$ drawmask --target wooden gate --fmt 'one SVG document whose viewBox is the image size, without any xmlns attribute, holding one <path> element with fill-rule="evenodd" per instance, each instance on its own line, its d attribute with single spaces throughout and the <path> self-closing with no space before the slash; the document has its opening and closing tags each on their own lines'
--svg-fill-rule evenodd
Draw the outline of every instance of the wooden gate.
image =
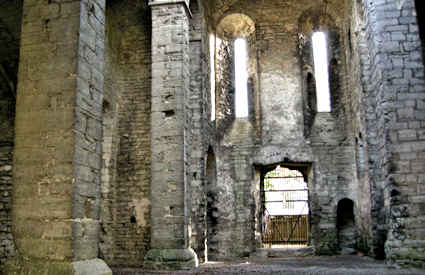
<svg viewBox="0 0 425 275">
<path fill-rule="evenodd" d="M 265 244 L 278 245 L 276 244 L 289 245 L 307 245 L 308 241 L 309 233 L 309 226 L 308 215 L 300 215 L 296 216 L 292 215 L 293 216 L 268 216 L 266 223 L 264 227 L 263 238 L 263 243 Z"/>
<path fill-rule="evenodd" d="M 309 217 L 308 192 L 307 185 L 302 174 L 296 170 L 291 170 L 287 168 L 278 166 L 275 170 L 268 172 L 264 177 L 264 184 L 262 190 L 262 202 L 263 212 L 262 223 L 263 243 L 266 245 L 307 245 L 309 236 Z"/>
</svg>

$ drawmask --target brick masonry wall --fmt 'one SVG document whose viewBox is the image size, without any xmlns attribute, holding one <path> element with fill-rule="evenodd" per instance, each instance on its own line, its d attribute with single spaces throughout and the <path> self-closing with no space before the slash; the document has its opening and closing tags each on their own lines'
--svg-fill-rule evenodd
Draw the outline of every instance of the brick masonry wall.
<svg viewBox="0 0 425 275">
<path fill-rule="evenodd" d="M 7 82 L 1 79 L 0 84 L 0 132 L 2 133 L 0 137 L 0 226 L 0 267 L 3 263 L 6 257 L 10 257 L 15 255 L 15 247 L 12 234 L 12 218 L 11 214 L 12 206 L 12 173 L 13 143 L 15 104 L 15 100 Z"/>
<path fill-rule="evenodd" d="M 22 4 L 17 0 L 14 4 L 4 1 L 0 3 L 0 109 L 0 271 L 6 258 L 15 257 L 15 246 L 12 234 L 12 180 L 14 137 L 14 127 L 17 79 L 19 59 L 19 49 L 21 22 Z"/>
<path fill-rule="evenodd" d="M 150 169 L 151 153 L 150 142 L 151 80 L 151 24 L 150 9 L 144 1 L 119 1 L 108 3 L 107 8 L 107 58 L 105 91 L 110 111 L 109 124 L 105 124 L 104 143 L 104 166 L 105 170 L 102 193 L 104 199 L 102 207 L 102 235 L 101 252 L 107 263 L 113 266 L 141 266 L 145 255 L 150 247 Z"/>
<path fill-rule="evenodd" d="M 106 10 L 105 35 L 105 71 L 104 78 L 103 127 L 102 158 L 101 198 L 100 213 L 101 220 L 100 241 L 99 246 L 100 258 L 104 259 L 111 266 L 114 258 L 114 225 L 116 217 L 114 209 L 116 183 L 117 165 L 117 153 L 119 141 L 118 129 L 117 125 L 118 121 L 119 99 L 119 88 L 118 81 L 119 77 L 118 62 L 118 51 L 119 39 L 114 40 L 110 30 L 114 27 L 114 20 L 110 20 L 114 13 L 111 12 L 110 3 L 107 3 Z"/>
</svg>

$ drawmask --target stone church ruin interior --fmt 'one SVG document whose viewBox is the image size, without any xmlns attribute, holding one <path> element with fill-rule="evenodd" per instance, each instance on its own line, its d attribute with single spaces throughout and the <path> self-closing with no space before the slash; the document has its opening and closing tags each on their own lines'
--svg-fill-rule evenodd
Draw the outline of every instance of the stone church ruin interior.
<svg viewBox="0 0 425 275">
<path fill-rule="evenodd" d="M 311 248 L 314 255 L 362 254 L 384 261 L 391 267 L 425 269 L 425 2 L 420 0 L 5 0 L 0 0 L 0 269 L 7 274 L 83 274 L 81 270 L 97 269 L 99 274 L 110 274 L 110 268 L 125 267 L 152 270 L 189 270 L 209 261 L 234 261 L 251 257 L 263 250 L 291 246 Z"/>
</svg>

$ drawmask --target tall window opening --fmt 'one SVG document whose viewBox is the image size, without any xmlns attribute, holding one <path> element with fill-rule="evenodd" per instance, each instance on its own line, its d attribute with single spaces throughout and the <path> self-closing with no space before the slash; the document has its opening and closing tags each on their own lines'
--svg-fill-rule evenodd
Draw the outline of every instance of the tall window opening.
<svg viewBox="0 0 425 275">
<path fill-rule="evenodd" d="M 314 66 L 316 83 L 317 103 L 317 112 L 330 112 L 331 110 L 330 94 L 329 83 L 328 60 L 327 47 L 326 37 L 325 33 L 319 31 L 314 33 L 312 37 L 313 45 Z"/>
<path fill-rule="evenodd" d="M 237 38 L 234 43 L 235 61 L 235 86 L 236 90 L 235 101 L 235 112 L 237 118 L 241 118 L 248 117 L 248 99 L 247 82 L 248 78 L 247 61 L 247 44 L 245 38 Z"/>
<path fill-rule="evenodd" d="M 262 220 L 262 229 L 263 243 L 266 247 L 295 246 L 304 246 L 308 244 L 309 230 L 309 224 L 308 217 L 309 213 L 308 192 L 307 184 L 302 173 L 297 170 L 292 170 L 279 166 L 274 170 L 270 171 L 264 175 L 262 190 L 262 209 L 263 213 Z"/>
<path fill-rule="evenodd" d="M 210 59 L 210 91 L 211 111 L 211 121 L 215 120 L 216 101 L 215 94 L 216 85 L 215 74 L 216 76 L 215 69 L 215 37 L 212 33 L 209 38 Z"/>
</svg>

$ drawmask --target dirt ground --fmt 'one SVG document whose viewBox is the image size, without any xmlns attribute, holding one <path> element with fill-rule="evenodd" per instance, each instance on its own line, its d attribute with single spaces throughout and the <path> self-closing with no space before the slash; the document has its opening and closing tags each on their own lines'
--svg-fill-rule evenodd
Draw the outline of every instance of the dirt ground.
<svg viewBox="0 0 425 275">
<path fill-rule="evenodd" d="M 216 275 L 229 274 L 287 274 L 300 275 L 304 274 L 315 275 L 380 275 L 425 274 L 425 270 L 413 269 L 397 269 L 388 267 L 383 261 L 377 261 L 367 257 L 351 256 L 340 256 L 318 257 L 308 256 L 310 257 L 276 258 L 259 259 L 234 262 L 211 262 L 202 264 L 196 269 L 185 271 L 149 271 L 141 269 L 113 269 L 114 274 L 119 275 L 137 275 L 141 274 L 152 275 L 171 275 L 175 274 L 182 275 L 205 275 L 212 274 Z"/>
</svg>

